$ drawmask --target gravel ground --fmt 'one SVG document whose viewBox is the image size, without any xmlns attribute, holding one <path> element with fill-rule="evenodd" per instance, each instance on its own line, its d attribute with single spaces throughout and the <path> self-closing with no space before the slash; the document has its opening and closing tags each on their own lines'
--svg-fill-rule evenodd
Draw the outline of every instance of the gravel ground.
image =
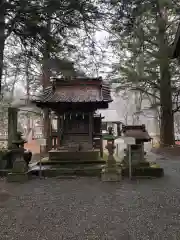
<svg viewBox="0 0 180 240">
<path fill-rule="evenodd" d="M 160 165 L 164 167 L 166 176 L 160 179 L 131 181 L 125 180 L 120 183 L 103 183 L 96 178 L 60 179 L 35 179 L 24 184 L 6 184 L 1 181 L 0 187 L 6 190 L 8 194 L 3 202 L 2 193 L 0 196 L 0 240 L 46 240 L 97 240 L 134 240 L 138 239 L 147 240 L 151 240 L 180 239 L 180 162 L 171 159 L 171 161 L 163 160 L 159 160 Z"/>
</svg>

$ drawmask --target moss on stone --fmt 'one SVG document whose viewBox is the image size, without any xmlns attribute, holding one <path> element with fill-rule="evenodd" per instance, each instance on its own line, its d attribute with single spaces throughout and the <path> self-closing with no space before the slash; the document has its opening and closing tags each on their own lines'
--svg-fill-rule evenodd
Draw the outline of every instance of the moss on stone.
<svg viewBox="0 0 180 240">
<path fill-rule="evenodd" d="M 132 176 L 137 177 L 160 177 L 164 176 L 164 172 L 163 168 L 157 167 L 159 168 L 145 167 L 134 167 L 136 168 L 132 168 Z M 122 176 L 127 177 L 129 176 L 129 168 L 127 167 L 122 169 Z"/>
</svg>

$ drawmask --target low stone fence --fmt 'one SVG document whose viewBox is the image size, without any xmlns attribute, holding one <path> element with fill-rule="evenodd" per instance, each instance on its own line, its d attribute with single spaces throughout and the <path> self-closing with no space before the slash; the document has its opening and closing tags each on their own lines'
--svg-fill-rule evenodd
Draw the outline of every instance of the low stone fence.
<svg viewBox="0 0 180 240">
<path fill-rule="evenodd" d="M 9 132 L 1 132 L 0 135 L 0 149 L 5 148 L 7 147 L 8 133 Z"/>
<path fill-rule="evenodd" d="M 7 148 L 7 141 L 3 141 L 5 140 L 1 141 L 0 139 L 0 149 L 5 148 Z"/>
<path fill-rule="evenodd" d="M 0 135 L 0 141 L 7 141 L 8 137 L 8 132 L 1 132 Z"/>
</svg>

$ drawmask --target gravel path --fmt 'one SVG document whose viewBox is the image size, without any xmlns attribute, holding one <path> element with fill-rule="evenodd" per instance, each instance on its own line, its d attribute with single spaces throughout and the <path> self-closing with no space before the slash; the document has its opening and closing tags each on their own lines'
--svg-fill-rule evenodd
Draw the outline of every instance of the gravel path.
<svg viewBox="0 0 180 240">
<path fill-rule="evenodd" d="M 2 180 L 0 187 L 4 187 L 11 194 L 4 202 L 0 201 L 1 205 L 0 210 L 0 240 L 67 240 L 134 240 L 138 239 L 147 240 L 151 240 L 180 239 L 180 162 L 175 161 L 160 160 L 159 162 L 165 169 L 165 177 L 160 179 L 148 180 L 142 180 L 130 182 L 126 180 L 121 183 L 103 183 L 95 178 L 63 179 L 48 179 L 40 180 L 36 179 L 24 184 L 13 184 L 3 185 Z"/>
</svg>

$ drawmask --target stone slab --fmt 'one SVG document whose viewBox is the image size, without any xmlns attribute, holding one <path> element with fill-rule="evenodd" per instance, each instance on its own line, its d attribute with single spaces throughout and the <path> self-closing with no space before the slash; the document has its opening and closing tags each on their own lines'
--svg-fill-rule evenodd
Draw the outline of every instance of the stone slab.
<svg viewBox="0 0 180 240">
<path fill-rule="evenodd" d="M 135 168 L 132 168 L 132 176 L 135 177 L 149 177 L 147 178 L 152 177 L 162 177 L 164 176 L 164 172 L 163 168 L 157 167 L 158 168 L 148 167 L 139 167 Z M 123 177 L 128 177 L 129 175 L 129 168 L 127 167 L 122 169 L 122 173 Z"/>
<path fill-rule="evenodd" d="M 122 176 L 121 171 L 120 169 L 114 169 L 114 171 L 111 169 L 109 172 L 108 169 L 103 169 L 101 173 L 101 180 L 104 182 L 118 182 L 122 180 Z"/>
<path fill-rule="evenodd" d="M 28 173 L 9 173 L 7 176 L 7 181 L 10 182 L 25 182 L 29 180 L 29 178 Z"/>
<path fill-rule="evenodd" d="M 49 159 L 50 161 L 54 161 L 71 160 L 81 160 L 85 161 L 92 160 L 99 160 L 99 151 L 94 151 L 96 150 L 90 151 L 70 151 L 60 150 L 58 151 L 52 150 L 50 151 L 49 152 Z"/>
</svg>

